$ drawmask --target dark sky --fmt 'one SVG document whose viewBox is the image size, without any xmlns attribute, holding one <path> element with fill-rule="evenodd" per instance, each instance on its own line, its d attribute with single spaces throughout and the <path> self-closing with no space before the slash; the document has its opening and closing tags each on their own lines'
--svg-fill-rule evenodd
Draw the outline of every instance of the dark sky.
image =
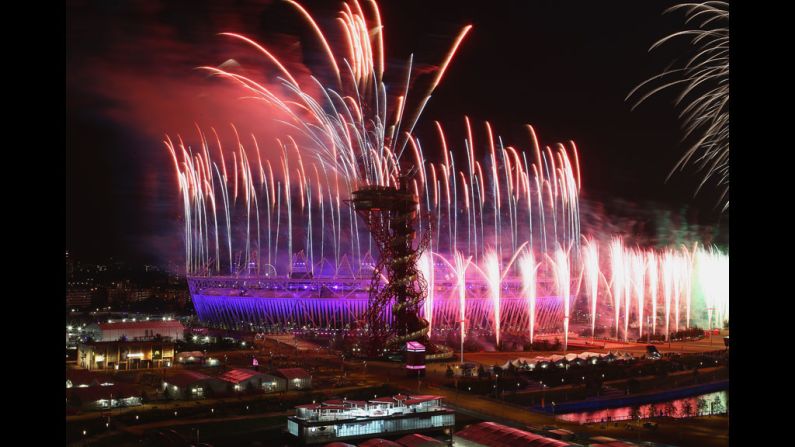
<svg viewBox="0 0 795 447">
<path fill-rule="evenodd" d="M 648 53 L 651 43 L 681 27 L 682 13 L 661 14 L 675 2 L 663 1 L 404 1 L 381 3 L 389 70 L 399 71 L 412 51 L 419 66 L 430 67 L 439 63 L 460 28 L 471 22 L 474 26 L 430 102 L 417 129 L 427 154 L 434 145 L 433 120 L 443 122 L 449 138 L 461 146 L 464 138 L 463 115 L 468 115 L 479 133 L 485 119 L 509 142 L 524 148 L 530 146 L 524 124 L 533 124 L 543 145 L 574 139 L 580 151 L 584 199 L 603 201 L 618 197 L 637 204 L 679 210 L 688 205 L 689 215 L 703 225 L 718 222 L 717 192 L 709 186 L 693 200 L 697 174 L 687 171 L 664 180 L 685 149 L 672 95 L 659 95 L 632 112 L 624 98 L 634 86 L 665 68 L 684 47 L 676 44 Z M 228 31 L 242 33 L 264 43 L 284 58 L 302 62 L 314 71 L 323 64 L 309 30 L 283 2 L 253 1 L 116 2 L 74 1 L 67 6 L 66 153 L 66 246 L 79 258 L 98 259 L 113 256 L 138 260 L 163 260 L 162 252 L 173 252 L 175 261 L 182 255 L 179 218 L 181 211 L 168 155 L 162 143 L 163 135 L 190 134 L 193 124 L 221 127 L 231 122 L 250 132 L 269 132 L 273 127 L 257 108 L 239 102 L 239 92 L 217 80 L 208 80 L 193 68 L 202 65 L 217 65 L 232 57 L 248 67 L 268 68 L 263 62 L 216 33 Z M 333 28 L 337 2 L 303 2 L 324 29 Z M 289 68 L 307 74 L 298 62 Z"/>
</svg>

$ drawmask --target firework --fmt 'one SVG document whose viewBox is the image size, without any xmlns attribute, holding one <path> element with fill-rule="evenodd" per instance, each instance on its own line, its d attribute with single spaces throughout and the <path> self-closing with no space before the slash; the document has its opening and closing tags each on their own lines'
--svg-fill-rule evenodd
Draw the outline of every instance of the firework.
<svg viewBox="0 0 795 447">
<path fill-rule="evenodd" d="M 671 174 L 689 163 L 695 164 L 704 174 L 697 191 L 711 178 L 715 178 L 722 190 L 720 199 L 723 203 L 723 210 L 728 209 L 729 171 L 729 20 L 728 2 L 709 1 L 700 4 L 690 3 L 677 5 L 668 9 L 665 13 L 677 10 L 685 10 L 685 24 L 692 27 L 674 33 L 658 41 L 651 47 L 650 51 L 672 40 L 682 37 L 690 38 L 690 53 L 682 67 L 668 69 L 644 82 L 630 92 L 627 100 L 645 88 L 660 84 L 644 95 L 637 101 L 633 108 L 660 91 L 675 87 L 682 87 L 675 104 L 681 107 L 680 117 L 685 123 L 685 139 L 695 135 L 695 141 L 674 167 Z"/>
<path fill-rule="evenodd" d="M 599 266 L 598 247 L 596 242 L 592 240 L 588 240 L 583 261 L 585 270 L 587 277 L 586 284 L 588 288 L 588 294 L 590 298 L 591 332 L 592 338 L 595 334 L 598 296 L 598 283 L 600 271 Z"/>
<path fill-rule="evenodd" d="M 172 160 L 183 210 L 186 274 L 205 285 L 226 278 L 240 279 L 243 288 L 298 273 L 340 282 L 369 280 L 375 265 L 372 240 L 346 202 L 353 191 L 365 187 L 395 186 L 400 173 L 414 172 L 411 186 L 418 200 L 419 231 L 431 231 L 430 248 L 419 260 L 418 269 L 428 283 L 428 296 L 421 308 L 431 330 L 458 327 L 462 345 L 469 331 L 478 330 L 493 334 L 498 346 L 505 333 L 527 335 L 532 342 L 539 333 L 564 333 L 564 350 L 568 347 L 570 326 L 584 323 L 592 335 L 612 323 L 617 337 L 629 340 L 631 321 L 638 326 L 638 338 L 644 336 L 643 319 L 650 311 L 651 334 L 657 333 L 659 291 L 662 287 L 666 338 L 679 327 L 683 311 L 685 327 L 704 322 L 710 327 L 728 318 L 728 256 L 712 248 L 628 249 L 620 237 L 580 234 L 580 158 L 574 141 L 545 145 L 529 124 L 527 146 L 506 144 L 489 122 L 477 123 L 464 116 L 466 132 L 462 145 L 447 137 L 441 123 L 434 122 L 442 161 L 428 160 L 413 130 L 423 109 L 471 27 L 462 28 L 415 111 L 407 110 L 414 63 L 411 57 L 396 100 L 386 95 L 383 39 L 377 7 L 373 1 L 368 15 L 355 2 L 346 6 L 339 19 L 347 45 L 339 57 L 310 13 L 293 0 L 288 0 L 319 40 L 333 76 L 328 87 L 314 77 L 309 82 L 294 76 L 268 48 L 239 34 L 224 34 L 254 48 L 273 66 L 280 82 L 276 88 L 219 68 L 204 67 L 208 72 L 234 82 L 276 110 L 287 131 L 274 143 L 241 136 L 233 125 L 219 133 L 235 136 L 233 146 L 222 147 L 220 134 L 213 128 L 210 140 L 197 125 L 197 146 L 191 147 L 179 136 L 163 141 Z M 299 316 L 312 324 L 335 313 L 319 304 L 319 315 L 304 309 Z M 200 315 L 215 315 L 219 307 L 198 304 Z M 586 316 L 578 322 L 578 305 Z M 288 323 L 299 317 L 289 312 Z"/>
<path fill-rule="evenodd" d="M 558 294 L 563 301 L 564 305 L 563 322 L 563 329 L 564 341 L 563 346 L 565 351 L 567 350 L 569 333 L 570 305 L 570 297 L 571 281 L 569 259 L 569 254 L 560 247 L 555 253 L 555 267 L 557 282 Z"/>
<path fill-rule="evenodd" d="M 526 253 L 519 259 L 519 264 L 522 281 L 522 289 L 527 301 L 528 323 L 528 334 L 531 345 L 534 339 L 536 312 L 537 289 L 536 278 L 537 265 L 532 250 L 528 249 Z"/>
<path fill-rule="evenodd" d="M 499 257 L 495 251 L 488 251 L 484 258 L 484 270 L 488 285 L 491 298 L 493 302 L 493 321 L 497 345 L 499 346 L 501 333 L 500 328 L 501 316 L 500 312 L 501 308 L 501 270 Z"/>
</svg>

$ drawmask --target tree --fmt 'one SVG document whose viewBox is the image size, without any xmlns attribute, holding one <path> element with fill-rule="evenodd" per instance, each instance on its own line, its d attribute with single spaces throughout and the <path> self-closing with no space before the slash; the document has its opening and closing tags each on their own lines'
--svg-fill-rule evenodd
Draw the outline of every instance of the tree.
<svg viewBox="0 0 795 447">
<path fill-rule="evenodd" d="M 711 410 L 711 414 L 721 414 L 725 412 L 725 408 L 719 394 L 716 394 L 713 399 L 712 401 Z"/>
<path fill-rule="evenodd" d="M 691 417 L 693 414 L 693 406 L 691 400 L 692 399 L 685 399 L 682 406 L 682 411 L 684 416 L 687 417 Z"/>
<path fill-rule="evenodd" d="M 640 407 L 637 405 L 633 405 L 630 410 L 631 411 L 630 415 L 632 420 L 639 420 L 641 415 L 640 411 Z"/>
<path fill-rule="evenodd" d="M 702 397 L 699 397 L 697 401 L 697 415 L 702 415 L 706 413 L 709 405 L 706 399 Z"/>
<path fill-rule="evenodd" d="M 656 404 L 652 403 L 649 407 L 649 417 L 654 417 L 658 416 L 661 410 L 659 409 L 658 408 Z"/>
<path fill-rule="evenodd" d="M 515 375 L 516 369 L 516 368 L 513 363 L 509 362 L 508 369 L 507 367 L 507 372 L 511 373 L 511 375 Z"/>
<path fill-rule="evenodd" d="M 665 414 L 670 417 L 676 417 L 677 413 L 677 409 L 673 401 L 670 401 L 665 403 Z"/>
</svg>

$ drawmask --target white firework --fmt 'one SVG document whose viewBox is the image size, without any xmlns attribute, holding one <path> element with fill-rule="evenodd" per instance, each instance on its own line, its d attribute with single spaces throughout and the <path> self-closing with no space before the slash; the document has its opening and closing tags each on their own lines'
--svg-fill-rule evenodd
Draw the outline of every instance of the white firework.
<svg viewBox="0 0 795 447">
<path fill-rule="evenodd" d="M 691 162 L 704 175 L 697 189 L 696 194 L 708 180 L 714 178 L 722 191 L 719 201 L 723 202 L 723 210 L 728 209 L 729 201 L 729 20 L 728 2 L 709 1 L 702 3 L 687 3 L 670 7 L 665 13 L 677 10 L 685 10 L 685 23 L 689 28 L 672 34 L 656 42 L 650 51 L 678 37 L 690 37 L 690 46 L 685 64 L 669 69 L 645 81 L 630 92 L 627 99 L 645 87 L 657 85 L 638 100 L 632 110 L 657 92 L 674 87 L 682 87 L 675 104 L 682 108 L 679 117 L 684 120 L 685 134 L 683 139 L 697 138 L 674 167 L 669 175 Z"/>
</svg>

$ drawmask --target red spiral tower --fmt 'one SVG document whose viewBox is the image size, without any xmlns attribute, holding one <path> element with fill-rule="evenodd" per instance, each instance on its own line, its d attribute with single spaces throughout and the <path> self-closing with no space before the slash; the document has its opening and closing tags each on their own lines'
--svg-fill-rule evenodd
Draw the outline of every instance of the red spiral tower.
<svg viewBox="0 0 795 447">
<path fill-rule="evenodd" d="M 400 188 L 385 186 L 369 186 L 353 192 L 351 202 L 356 212 L 362 217 L 379 249 L 380 255 L 375 265 L 369 295 L 369 300 L 365 321 L 370 340 L 371 355 L 377 355 L 381 349 L 410 341 L 425 341 L 428 333 L 428 324 L 419 314 L 419 308 L 425 297 L 427 288 L 424 278 L 417 268 L 417 260 L 427 245 L 431 233 L 427 231 L 415 246 L 416 234 L 415 226 L 418 210 L 418 197 L 408 189 L 408 177 L 400 177 Z M 391 322 L 387 312 L 391 305 Z"/>
</svg>

